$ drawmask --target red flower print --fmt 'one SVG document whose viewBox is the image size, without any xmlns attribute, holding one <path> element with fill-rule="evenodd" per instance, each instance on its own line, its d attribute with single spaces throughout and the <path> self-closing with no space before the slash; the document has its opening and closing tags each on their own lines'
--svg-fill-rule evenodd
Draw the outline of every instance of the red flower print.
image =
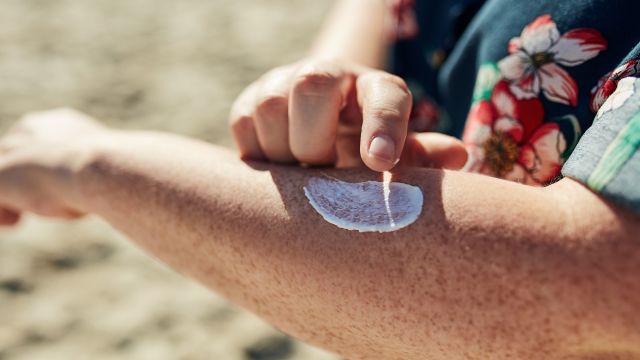
<svg viewBox="0 0 640 360">
<path fill-rule="evenodd" d="M 619 81 L 623 78 L 640 74 L 640 61 L 636 60 L 629 60 L 614 70 L 605 75 L 600 79 L 595 87 L 591 91 L 590 110 L 596 114 L 600 108 L 610 95 L 617 89 Z"/>
<path fill-rule="evenodd" d="M 415 7 L 415 0 L 387 0 L 387 6 L 389 10 L 385 25 L 387 36 L 390 40 L 401 40 L 413 38 L 418 34 L 419 29 L 414 7 Z"/>
<path fill-rule="evenodd" d="M 563 160 L 561 155 L 566 149 L 566 141 L 557 124 L 552 122 L 543 123 L 544 113 L 543 105 L 538 98 L 519 99 L 512 93 L 509 82 L 501 80 L 495 85 L 489 100 L 482 99 L 474 104 L 469 113 L 463 139 L 469 151 L 470 159 L 466 166 L 466 170 L 485 174 L 532 185 L 543 185 L 554 179 L 559 173 Z"/>
<path fill-rule="evenodd" d="M 434 130 L 437 125 L 439 118 L 439 110 L 437 104 L 428 97 L 422 97 L 415 102 L 409 120 L 409 125 L 412 131 L 423 132 Z"/>
<path fill-rule="evenodd" d="M 537 18 L 524 28 L 520 36 L 514 38 L 509 42 L 508 49 L 510 55 L 500 61 L 498 66 L 504 78 L 510 82 L 511 91 L 519 99 L 527 99 L 537 97 L 542 90 L 547 99 L 567 105 L 576 106 L 578 91 L 577 84 L 570 74 L 560 66 L 572 67 L 580 64 L 594 57 L 607 48 L 607 42 L 597 30 L 585 28 L 573 29 L 561 35 L 550 15 L 544 15 Z"/>
</svg>

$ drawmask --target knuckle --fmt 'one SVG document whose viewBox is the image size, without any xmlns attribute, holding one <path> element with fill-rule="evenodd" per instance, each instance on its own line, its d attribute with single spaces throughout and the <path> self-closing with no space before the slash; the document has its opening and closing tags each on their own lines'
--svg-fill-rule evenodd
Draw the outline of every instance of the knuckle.
<svg viewBox="0 0 640 360">
<path fill-rule="evenodd" d="M 391 86 L 402 92 L 404 96 L 408 97 L 412 96 L 409 88 L 405 81 L 399 76 L 384 72 L 375 72 L 368 75 L 369 76 L 368 80 L 374 85 L 387 87 Z"/>
<path fill-rule="evenodd" d="M 228 126 L 233 127 L 237 122 L 242 121 L 242 118 L 248 116 L 246 112 L 241 105 L 239 99 L 235 99 L 237 100 L 232 104 L 231 109 L 229 113 L 228 120 Z"/>
<path fill-rule="evenodd" d="M 232 104 L 229 115 L 229 123 L 232 123 L 233 121 L 241 116 L 250 114 L 252 111 L 252 105 L 249 100 L 251 96 L 251 88 L 255 85 L 251 84 L 251 85 L 238 95 Z"/>
<path fill-rule="evenodd" d="M 384 73 L 385 74 L 381 76 L 381 81 L 383 81 L 386 83 L 396 87 L 399 90 L 403 92 L 405 96 L 411 96 L 411 93 L 408 86 L 404 80 L 400 77 L 392 74 Z"/>
<path fill-rule="evenodd" d="M 369 115 L 373 118 L 377 119 L 381 119 L 387 122 L 396 122 L 400 123 L 403 122 L 403 113 L 399 109 L 387 106 L 381 105 L 373 105 L 369 111 Z"/>
<path fill-rule="evenodd" d="M 285 111 L 286 113 L 288 106 L 288 99 L 285 95 L 279 94 L 266 94 L 259 97 L 256 106 L 256 114 L 260 115 L 260 116 L 276 114 Z"/>
<path fill-rule="evenodd" d="M 249 116 L 243 115 L 231 117 L 229 121 L 229 126 L 233 133 L 240 134 L 245 133 L 253 130 L 253 119 Z"/>
<path fill-rule="evenodd" d="M 316 62 L 318 61 L 308 63 L 302 66 L 299 71 L 294 82 L 294 88 L 299 91 L 312 94 L 321 93 L 332 89 L 339 84 L 341 78 L 334 64 L 329 62 Z"/>
</svg>

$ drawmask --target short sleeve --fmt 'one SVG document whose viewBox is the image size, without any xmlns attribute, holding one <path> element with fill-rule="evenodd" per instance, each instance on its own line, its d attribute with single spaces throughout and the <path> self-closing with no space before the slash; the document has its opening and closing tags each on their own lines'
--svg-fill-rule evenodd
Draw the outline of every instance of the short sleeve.
<svg viewBox="0 0 640 360">
<path fill-rule="evenodd" d="M 609 86 L 604 86 L 604 91 L 610 91 L 599 108 L 593 124 L 584 134 L 574 150 L 562 168 L 562 174 L 578 181 L 617 204 L 629 208 L 640 215 L 640 154 L 638 150 L 640 146 L 640 79 L 634 76 L 640 76 L 637 72 L 640 62 L 633 60 L 625 64 L 626 77 L 609 81 Z M 596 98 L 603 95 L 596 93 Z"/>
</svg>

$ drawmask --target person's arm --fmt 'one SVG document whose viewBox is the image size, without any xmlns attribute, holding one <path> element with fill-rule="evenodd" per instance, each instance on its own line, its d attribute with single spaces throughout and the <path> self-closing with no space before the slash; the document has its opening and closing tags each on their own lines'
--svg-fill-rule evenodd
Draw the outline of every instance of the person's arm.
<svg viewBox="0 0 640 360">
<path fill-rule="evenodd" d="M 308 169 L 239 161 L 230 151 L 191 139 L 158 133 L 113 131 L 100 128 L 71 132 L 78 126 L 35 119 L 3 140 L 0 147 L 12 149 L 0 157 L 0 203 L 13 210 L 32 210 L 50 215 L 84 212 L 98 214 L 163 261 L 259 315 L 291 335 L 354 359 L 456 359 L 461 358 L 524 359 L 579 358 L 584 355 L 640 354 L 640 223 L 637 217 L 615 207 L 568 178 L 543 190 L 484 176 L 451 171 L 408 168 L 394 170 L 393 180 L 419 186 L 425 196 L 422 214 L 414 224 L 392 233 L 360 233 L 343 230 L 324 221 L 312 208 L 301 189 L 311 176 L 329 176 L 349 181 L 376 180 L 381 174 L 362 170 Z"/>
<path fill-rule="evenodd" d="M 385 0 L 337 0 L 330 14 L 327 18 L 310 52 L 310 57 L 321 58 L 338 59 L 359 64 L 373 68 L 382 69 L 388 45 L 384 36 L 385 6 Z"/>
</svg>

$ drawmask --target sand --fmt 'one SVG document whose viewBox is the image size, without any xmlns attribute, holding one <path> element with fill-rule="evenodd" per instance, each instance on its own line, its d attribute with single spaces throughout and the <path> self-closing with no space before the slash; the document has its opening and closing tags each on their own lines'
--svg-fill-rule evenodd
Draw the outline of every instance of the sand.
<svg viewBox="0 0 640 360">
<path fill-rule="evenodd" d="M 226 129 L 226 118 L 231 102 L 244 86 L 270 68 L 302 57 L 331 2 L 310 0 L 3 0 L 0 21 L 0 130 L 4 130 L 24 112 L 63 106 L 75 107 L 117 127 L 165 130 L 205 139 L 224 146 L 232 144 Z M 251 314 L 232 305 L 219 296 L 152 259 L 99 219 L 89 218 L 72 223 L 26 216 L 16 229 L 0 231 L 0 359 L 154 359 L 336 359 L 332 355 L 291 339 Z"/>
</svg>

